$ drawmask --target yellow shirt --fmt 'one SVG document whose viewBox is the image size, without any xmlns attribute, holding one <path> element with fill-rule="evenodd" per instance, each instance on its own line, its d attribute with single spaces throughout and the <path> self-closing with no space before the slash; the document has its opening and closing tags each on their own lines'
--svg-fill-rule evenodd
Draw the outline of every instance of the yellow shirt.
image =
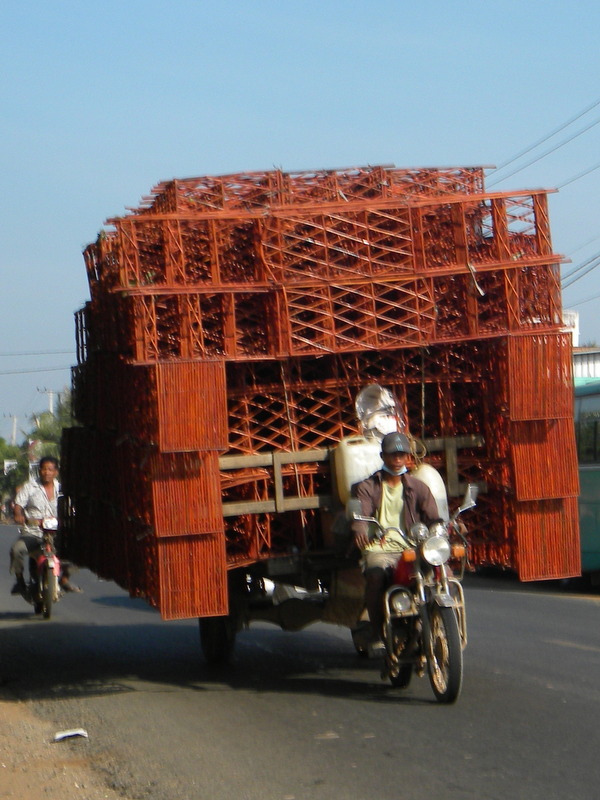
<svg viewBox="0 0 600 800">
<path fill-rule="evenodd" d="M 403 485 L 400 481 L 396 486 L 392 486 L 383 480 L 382 485 L 382 496 L 378 519 L 383 528 L 393 527 L 402 529 L 402 520 L 404 503 L 403 494 Z M 406 548 L 406 544 L 397 533 L 389 532 L 382 541 L 374 538 L 365 549 L 369 551 L 384 552 L 400 552 Z"/>
</svg>

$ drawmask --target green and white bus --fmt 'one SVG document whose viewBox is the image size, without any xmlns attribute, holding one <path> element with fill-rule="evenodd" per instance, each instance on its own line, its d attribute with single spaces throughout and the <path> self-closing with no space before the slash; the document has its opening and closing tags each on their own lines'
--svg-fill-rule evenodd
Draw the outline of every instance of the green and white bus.
<svg viewBox="0 0 600 800">
<path fill-rule="evenodd" d="M 600 577 L 600 379 L 577 379 L 575 389 L 575 424 L 581 492 L 579 502 L 582 560 L 582 572 L 587 573 L 597 573 Z"/>
</svg>

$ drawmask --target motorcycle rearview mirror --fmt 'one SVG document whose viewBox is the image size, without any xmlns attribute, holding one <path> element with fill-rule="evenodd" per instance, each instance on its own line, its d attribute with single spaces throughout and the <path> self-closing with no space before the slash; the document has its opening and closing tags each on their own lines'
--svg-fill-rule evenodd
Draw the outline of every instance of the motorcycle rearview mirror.
<svg viewBox="0 0 600 800">
<path fill-rule="evenodd" d="M 460 513 L 471 508 L 475 506 L 479 490 L 478 484 L 468 484 L 463 501 L 458 511 Z"/>
<path fill-rule="evenodd" d="M 352 498 L 348 500 L 345 508 L 346 514 L 346 518 L 351 521 L 362 514 L 362 506 L 360 500 L 357 498 Z"/>
</svg>

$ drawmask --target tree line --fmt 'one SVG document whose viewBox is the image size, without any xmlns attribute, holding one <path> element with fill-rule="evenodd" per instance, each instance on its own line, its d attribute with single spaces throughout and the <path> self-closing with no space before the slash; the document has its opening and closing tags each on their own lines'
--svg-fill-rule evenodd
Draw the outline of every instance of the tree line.
<svg viewBox="0 0 600 800">
<path fill-rule="evenodd" d="M 29 478 L 31 462 L 36 462 L 45 455 L 51 455 L 60 458 L 60 444 L 63 429 L 75 425 L 72 413 L 71 393 L 67 388 L 58 398 L 54 412 L 47 411 L 34 415 L 30 419 L 30 430 L 22 431 L 23 439 L 20 444 L 11 445 L 0 436 L 0 491 L 2 500 L 13 499 L 17 488 Z"/>
</svg>

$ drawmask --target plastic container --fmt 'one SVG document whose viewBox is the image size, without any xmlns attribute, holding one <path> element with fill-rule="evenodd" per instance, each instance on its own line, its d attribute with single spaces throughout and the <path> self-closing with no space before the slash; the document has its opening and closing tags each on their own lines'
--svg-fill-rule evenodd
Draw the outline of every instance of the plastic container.
<svg viewBox="0 0 600 800">
<path fill-rule="evenodd" d="M 448 504 L 446 488 L 440 473 L 435 468 L 428 464 L 423 463 L 417 468 L 409 473 L 426 484 L 427 484 L 437 503 L 439 514 L 446 522 L 449 518 Z"/>
<path fill-rule="evenodd" d="M 340 500 L 344 504 L 349 500 L 352 485 L 368 477 L 378 470 L 382 468 L 381 451 L 381 442 L 376 439 L 367 439 L 361 436 L 352 436 L 344 438 L 334 449 L 334 460 L 337 489 Z"/>
</svg>

